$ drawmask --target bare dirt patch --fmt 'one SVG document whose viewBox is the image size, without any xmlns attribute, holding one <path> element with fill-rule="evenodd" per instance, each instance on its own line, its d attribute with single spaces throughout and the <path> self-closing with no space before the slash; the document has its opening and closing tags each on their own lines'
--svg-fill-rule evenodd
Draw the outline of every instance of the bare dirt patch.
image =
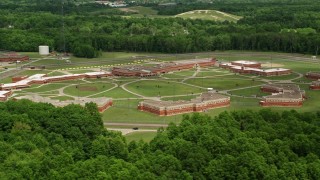
<svg viewBox="0 0 320 180">
<path fill-rule="evenodd" d="M 81 86 L 77 88 L 81 91 L 98 91 L 97 87 L 89 86 Z"/>
<path fill-rule="evenodd" d="M 262 67 L 274 68 L 283 67 L 284 65 L 283 64 L 271 63 L 266 63 L 262 64 Z"/>
</svg>

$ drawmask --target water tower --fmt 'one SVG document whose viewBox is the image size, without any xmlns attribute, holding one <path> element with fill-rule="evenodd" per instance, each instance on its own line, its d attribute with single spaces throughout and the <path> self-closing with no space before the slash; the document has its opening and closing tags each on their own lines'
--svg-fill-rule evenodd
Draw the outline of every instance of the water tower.
<svg viewBox="0 0 320 180">
<path fill-rule="evenodd" d="M 39 46 L 39 54 L 42 55 L 49 55 L 49 46 L 43 45 L 41 46 Z"/>
</svg>

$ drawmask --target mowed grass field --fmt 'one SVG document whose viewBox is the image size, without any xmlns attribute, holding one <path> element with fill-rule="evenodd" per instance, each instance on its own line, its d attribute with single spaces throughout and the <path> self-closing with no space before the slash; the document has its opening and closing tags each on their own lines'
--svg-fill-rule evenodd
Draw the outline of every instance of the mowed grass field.
<svg viewBox="0 0 320 180">
<path fill-rule="evenodd" d="M 113 87 L 115 87 L 115 85 L 108 83 L 102 82 L 104 83 L 98 82 L 94 83 L 90 83 L 75 85 L 70 86 L 65 88 L 64 91 L 65 94 L 73 96 L 79 96 L 81 97 L 88 96 L 106 91 L 112 88 Z"/>
<path fill-rule="evenodd" d="M 263 82 L 245 78 L 228 78 L 221 77 L 217 78 L 192 78 L 185 81 L 187 83 L 199 86 L 208 88 L 212 88 L 216 90 L 225 90 L 241 88 L 250 86 L 254 86 L 264 84 Z"/>
<path fill-rule="evenodd" d="M 226 13 L 220 11 L 212 10 L 193 10 L 195 11 L 190 11 L 179 14 L 174 17 L 176 17 L 194 19 L 212 20 L 217 21 L 228 21 L 235 22 L 242 18 L 239 16 L 234 15 Z"/>
<path fill-rule="evenodd" d="M 135 141 L 139 142 L 138 141 L 142 140 L 146 142 L 150 142 L 157 134 L 157 132 L 133 132 L 128 134 L 127 134 L 124 136 L 128 142 Z"/>
<path fill-rule="evenodd" d="M 199 93 L 205 91 L 201 88 L 192 86 L 172 81 L 152 80 L 143 80 L 141 81 L 135 82 L 127 85 L 126 88 L 135 93 L 139 94 L 143 96 L 151 97 L 158 96 L 170 96 L 188 94 Z"/>
</svg>

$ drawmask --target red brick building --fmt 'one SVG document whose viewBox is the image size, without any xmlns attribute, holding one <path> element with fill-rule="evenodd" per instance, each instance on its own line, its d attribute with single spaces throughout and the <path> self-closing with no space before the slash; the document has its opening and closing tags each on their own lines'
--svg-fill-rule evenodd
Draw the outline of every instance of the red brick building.
<svg viewBox="0 0 320 180">
<path fill-rule="evenodd" d="M 223 63 L 219 64 L 219 67 L 226 69 L 228 69 L 233 72 L 235 73 L 244 74 L 251 74 L 261 76 L 277 76 L 288 75 L 292 73 L 292 70 L 283 68 L 262 69 L 261 70 L 261 64 L 259 63 L 247 61 L 234 61 L 230 63 Z"/>
<path fill-rule="evenodd" d="M 26 61 L 30 60 L 29 56 L 26 56 L 18 54 L 14 52 L 7 52 L 3 53 L 0 53 L 0 62 L 9 62 Z"/>
<path fill-rule="evenodd" d="M 308 73 L 307 72 L 305 76 L 307 77 L 305 78 L 316 80 L 320 79 L 320 72 L 309 72 Z"/>
<path fill-rule="evenodd" d="M 147 66 L 141 65 L 122 67 L 114 67 L 112 71 L 112 74 L 116 76 L 128 76 L 126 77 L 132 76 L 145 77 L 150 76 L 154 76 L 170 72 L 184 70 L 191 69 L 197 67 L 201 67 L 214 66 L 216 62 L 216 59 L 210 59 L 212 60 L 207 59 L 189 60 L 164 63 L 152 66 Z"/>
<path fill-rule="evenodd" d="M 309 87 L 311 90 L 320 90 L 320 79 L 316 81 L 313 81 Z"/>
<path fill-rule="evenodd" d="M 260 69 L 261 67 L 261 63 L 250 61 L 238 60 L 240 61 L 233 61 L 232 60 L 231 65 L 244 67 L 255 68 Z"/>
<path fill-rule="evenodd" d="M 0 101 L 7 101 L 8 98 L 12 95 L 12 91 L 0 91 Z"/>
<path fill-rule="evenodd" d="M 1 90 L 8 90 L 25 88 L 29 87 L 33 84 L 43 84 L 47 83 L 64 81 L 69 80 L 73 80 L 85 78 L 100 78 L 104 77 L 111 76 L 111 72 L 89 72 L 91 73 L 78 74 L 74 74 L 57 76 L 53 76 L 49 77 L 45 74 L 36 74 L 29 77 L 21 76 L 23 77 L 16 77 L 12 78 L 13 83 L 1 84 L 0 87 Z"/>
<path fill-rule="evenodd" d="M 209 92 L 208 93 L 204 93 L 199 97 L 196 98 L 189 101 L 165 101 L 147 100 L 143 100 L 145 101 L 139 103 L 138 108 L 141 111 L 145 111 L 156 114 L 160 116 L 167 116 L 186 113 L 195 112 L 202 112 L 211 109 L 222 107 L 226 107 L 230 105 L 230 97 L 225 96 L 220 94 Z"/>
<path fill-rule="evenodd" d="M 272 93 L 272 95 L 263 97 L 262 101 L 260 101 L 260 105 L 266 107 L 270 106 L 274 106 L 289 107 L 287 106 L 293 107 L 298 106 L 302 106 L 305 98 L 305 92 L 301 90 L 299 86 L 292 84 L 268 84 L 261 87 L 261 91 L 266 92 Z"/>
<path fill-rule="evenodd" d="M 43 97 L 38 95 L 29 95 L 25 96 L 22 96 L 14 98 L 17 100 L 22 99 L 28 99 L 34 102 L 42 102 L 49 103 L 57 107 L 63 107 L 72 104 L 78 104 L 82 106 L 85 106 L 86 103 L 91 102 L 96 103 L 98 108 L 98 110 L 100 113 L 105 111 L 107 109 L 113 105 L 113 100 L 110 98 L 89 98 L 81 97 L 74 100 L 68 100 L 64 101 L 54 100 L 47 97 Z"/>
</svg>

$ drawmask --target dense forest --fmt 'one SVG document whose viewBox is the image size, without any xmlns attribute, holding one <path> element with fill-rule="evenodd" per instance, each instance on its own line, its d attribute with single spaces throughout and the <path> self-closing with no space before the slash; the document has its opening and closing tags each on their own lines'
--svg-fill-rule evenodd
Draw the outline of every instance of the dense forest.
<svg viewBox="0 0 320 180">
<path fill-rule="evenodd" d="M 238 23 L 226 22 L 218 22 L 206 20 L 198 20 L 175 18 L 141 18 L 127 17 L 131 14 L 116 9 L 92 3 L 80 4 L 74 3 L 79 1 L 64 1 L 63 9 L 61 1 L 46 0 L 42 1 L 20 1 L 6 0 L 12 3 L 0 2 L 0 49 L 19 51 L 37 51 L 38 45 L 46 44 L 51 46 L 53 50 L 71 52 L 78 56 L 89 57 L 97 56 L 99 51 L 130 51 L 176 53 L 222 50 L 247 50 L 293 52 L 301 53 L 318 54 L 320 42 L 320 5 L 317 0 L 299 1 L 259 1 L 255 2 L 249 1 L 216 1 L 212 3 L 180 3 L 175 6 L 167 6 L 163 7 L 156 4 L 146 4 L 156 10 L 161 15 L 173 15 L 190 10 L 199 9 L 213 9 L 244 16 Z"/>
<path fill-rule="evenodd" d="M 119 134 L 105 130 L 99 113 L 95 104 L 89 103 L 84 107 L 77 105 L 71 105 L 61 108 L 56 108 L 50 104 L 36 103 L 26 100 L 10 101 L 0 104 L 0 179 L 205 179 L 320 179 L 320 112 L 314 113 L 299 113 L 295 111 L 287 111 L 280 113 L 265 109 L 258 112 L 251 111 L 225 112 L 216 117 L 209 117 L 205 115 L 196 114 L 185 116 L 180 125 L 170 124 L 167 130 L 159 129 L 156 137 L 149 143 L 133 141 L 129 143 Z"/>
</svg>

